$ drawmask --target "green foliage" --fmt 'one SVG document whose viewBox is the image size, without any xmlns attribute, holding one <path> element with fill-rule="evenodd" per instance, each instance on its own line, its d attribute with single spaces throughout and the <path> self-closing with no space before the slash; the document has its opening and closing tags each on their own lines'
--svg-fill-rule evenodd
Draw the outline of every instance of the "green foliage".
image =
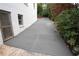
<svg viewBox="0 0 79 59">
<path fill-rule="evenodd" d="M 37 6 L 37 15 L 40 16 L 44 17 L 48 17 L 49 13 L 47 6 L 45 7 L 43 7 L 43 4 L 45 3 L 38 3 Z M 46 3 L 46 5 L 47 5 L 47 4 Z"/>
<path fill-rule="evenodd" d="M 50 17 L 51 19 L 51 20 L 55 21 L 55 17 L 59 15 L 62 11 L 67 10 L 74 8 L 74 5 L 70 3 L 49 3 L 48 6 L 51 12 L 50 12 L 49 16 L 52 16 Z"/>
<path fill-rule="evenodd" d="M 48 13 L 49 13 L 47 8 L 43 10 L 43 15 L 44 17 L 48 17 Z"/>
<path fill-rule="evenodd" d="M 58 29 L 63 37 L 67 42 L 67 44 L 68 42 L 70 46 L 73 47 L 77 45 L 76 42 L 79 44 L 79 42 L 76 41 L 79 41 L 78 38 L 79 40 L 78 35 L 79 37 L 79 9 L 69 9 L 71 10 L 66 10 L 61 13 L 55 18 L 57 25 Z"/>
<path fill-rule="evenodd" d="M 48 3 L 47 5 L 48 11 L 48 17 L 51 19 L 49 20 L 53 20 L 54 19 L 52 11 L 53 4 L 52 3 Z"/>
<path fill-rule="evenodd" d="M 41 2 L 40 4 L 37 4 L 37 14 L 38 16 L 42 16 L 42 12 L 43 10 Z"/>
</svg>

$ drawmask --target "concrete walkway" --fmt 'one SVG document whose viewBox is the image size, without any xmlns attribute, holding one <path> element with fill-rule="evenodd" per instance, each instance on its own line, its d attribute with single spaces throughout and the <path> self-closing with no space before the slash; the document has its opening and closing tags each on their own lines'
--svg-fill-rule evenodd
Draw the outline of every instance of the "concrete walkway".
<svg viewBox="0 0 79 59">
<path fill-rule="evenodd" d="M 38 20 L 38 21 L 32 25 L 32 26 L 28 28 L 20 34 L 14 38 L 6 42 L 5 43 L 5 44 L 19 48 L 20 48 L 31 51 L 36 52 L 38 52 L 50 55 L 57 56 L 71 56 L 72 54 L 66 46 L 66 45 L 59 35 L 59 34 L 56 29 L 54 23 L 47 18 L 41 18 L 39 19 Z"/>
</svg>

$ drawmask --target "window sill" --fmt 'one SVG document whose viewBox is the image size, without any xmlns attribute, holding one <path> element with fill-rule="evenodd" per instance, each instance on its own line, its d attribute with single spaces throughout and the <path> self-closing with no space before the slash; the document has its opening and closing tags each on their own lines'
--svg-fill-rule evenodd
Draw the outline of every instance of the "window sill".
<svg viewBox="0 0 79 59">
<path fill-rule="evenodd" d="M 25 26 L 21 25 L 18 27 L 22 28 Z"/>
</svg>

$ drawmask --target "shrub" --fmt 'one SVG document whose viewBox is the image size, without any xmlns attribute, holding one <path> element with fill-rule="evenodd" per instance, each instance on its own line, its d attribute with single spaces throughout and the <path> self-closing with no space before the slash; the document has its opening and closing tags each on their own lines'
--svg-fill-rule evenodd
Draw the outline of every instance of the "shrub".
<svg viewBox="0 0 79 59">
<path fill-rule="evenodd" d="M 48 8 L 47 8 L 45 9 L 44 9 L 42 13 L 43 15 L 43 17 L 48 17 L 49 13 L 48 15 L 49 11 L 48 13 Z"/>
<path fill-rule="evenodd" d="M 51 15 L 49 15 L 53 17 L 51 17 L 53 21 L 54 20 L 56 20 L 54 18 L 59 15 L 62 11 L 74 8 L 75 6 L 73 4 L 69 3 L 52 3 L 48 4 L 48 6 L 51 12 Z"/>
<path fill-rule="evenodd" d="M 66 10 L 61 13 L 55 18 L 57 26 L 58 29 L 60 33 L 65 40 L 70 46 L 72 49 L 77 46 L 78 48 L 79 44 L 79 36 L 78 38 L 79 34 L 79 9 L 75 8 L 74 9 Z"/>
<path fill-rule="evenodd" d="M 37 5 L 37 16 L 42 16 L 42 10 L 43 12 L 42 4 L 40 3 L 38 4 Z"/>
<path fill-rule="evenodd" d="M 37 15 L 43 17 L 48 17 L 49 16 L 48 12 L 49 13 L 47 6 L 45 7 L 42 6 L 45 4 L 41 3 L 38 3 L 37 6 Z M 47 4 L 46 3 L 46 5 L 47 5 Z"/>
</svg>

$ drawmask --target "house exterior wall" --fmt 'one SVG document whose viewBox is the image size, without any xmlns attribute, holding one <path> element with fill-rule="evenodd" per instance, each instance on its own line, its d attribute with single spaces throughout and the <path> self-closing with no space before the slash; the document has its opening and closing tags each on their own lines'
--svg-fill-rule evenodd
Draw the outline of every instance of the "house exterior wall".
<svg viewBox="0 0 79 59">
<path fill-rule="evenodd" d="M 2 10 L 7 11 L 11 13 L 11 20 L 13 31 L 14 36 L 18 35 L 18 34 L 30 26 L 36 21 L 37 21 L 37 16 L 36 18 L 37 12 L 37 6 L 36 8 L 37 5 L 35 3 L 35 8 L 33 4 L 34 3 L 28 3 L 28 6 L 23 4 L 24 3 L 0 3 L 0 10 Z M 24 15 L 23 16 L 23 25 L 21 26 L 19 25 L 18 20 L 18 14 Z M 4 43 L 3 42 L 1 31 L 0 29 L 0 44 Z"/>
</svg>

